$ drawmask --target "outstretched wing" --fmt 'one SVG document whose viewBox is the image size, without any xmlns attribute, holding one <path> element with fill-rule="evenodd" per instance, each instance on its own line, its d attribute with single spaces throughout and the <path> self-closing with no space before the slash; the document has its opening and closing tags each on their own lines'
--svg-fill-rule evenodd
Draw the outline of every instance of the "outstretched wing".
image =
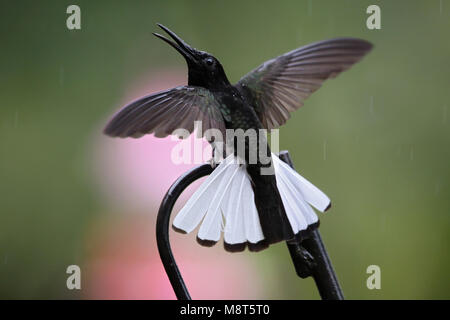
<svg viewBox="0 0 450 320">
<path fill-rule="evenodd" d="M 194 130 L 194 121 L 201 121 L 203 135 L 207 129 L 218 129 L 224 132 L 225 126 L 223 118 L 219 108 L 219 104 L 211 92 L 205 88 L 190 86 L 182 86 L 143 97 L 129 104 L 123 108 L 113 117 L 104 130 L 105 134 L 115 137 L 139 137 L 146 134 L 154 133 L 156 137 L 164 137 L 173 134 L 174 130 L 182 128 L 188 130 L 191 134 Z"/>
<path fill-rule="evenodd" d="M 336 76 L 349 68 L 371 50 L 372 46 L 369 42 L 363 40 L 350 38 L 338 38 L 314 43 L 294 50 L 264 63 L 240 79 L 236 86 L 252 103 L 264 127 L 268 129 L 276 128 L 285 123 L 290 116 L 290 112 L 294 111 L 303 105 L 303 101 L 319 88 L 325 80 Z"/>
</svg>

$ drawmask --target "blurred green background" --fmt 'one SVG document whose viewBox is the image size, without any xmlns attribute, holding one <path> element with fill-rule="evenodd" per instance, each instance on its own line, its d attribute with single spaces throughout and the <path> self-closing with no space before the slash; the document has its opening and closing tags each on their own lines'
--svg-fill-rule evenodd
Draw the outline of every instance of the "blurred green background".
<svg viewBox="0 0 450 320">
<path fill-rule="evenodd" d="M 92 177 L 91 144 L 104 122 L 119 105 L 128 83 L 157 68 L 186 68 L 183 59 L 172 49 L 152 36 L 158 22 L 165 24 L 194 46 L 212 53 L 219 59 L 233 82 L 264 61 L 309 42 L 340 36 L 361 37 L 374 43 L 375 49 L 363 61 L 316 92 L 280 131 L 281 149 L 288 149 L 299 171 L 328 194 L 333 202 L 333 209 L 321 217 L 321 232 L 346 296 L 350 299 L 450 299 L 450 215 L 450 1 L 298 1 L 77 1 L 1 1 L 0 31 L 2 43 L 0 53 L 0 298 L 83 298 L 83 292 L 67 291 L 65 267 L 75 262 L 82 265 L 87 252 L 85 237 L 90 224 L 105 207 Z M 268 279 L 273 271 L 281 275 L 281 290 L 267 290 L 266 298 L 319 299 L 313 280 L 297 280 L 285 246 L 281 244 L 258 254 L 245 253 Z M 70 31 L 66 27 L 66 7 L 74 3 L 81 7 L 81 30 Z M 382 30 L 368 30 L 366 9 L 371 3 L 381 6 Z M 373 264 L 381 266 L 382 290 L 368 290 L 366 268 Z M 270 260 L 274 268 L 264 273 L 265 264 Z"/>
</svg>

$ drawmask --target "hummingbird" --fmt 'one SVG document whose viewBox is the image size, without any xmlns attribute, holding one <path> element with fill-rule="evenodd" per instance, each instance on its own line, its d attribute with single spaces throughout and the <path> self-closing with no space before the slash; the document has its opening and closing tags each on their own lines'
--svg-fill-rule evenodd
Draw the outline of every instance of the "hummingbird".
<svg viewBox="0 0 450 320">
<path fill-rule="evenodd" d="M 146 134 L 153 134 L 157 137 L 167 137 L 181 128 L 193 133 L 195 121 L 201 121 L 202 133 L 212 129 L 219 130 L 225 137 L 229 130 L 256 130 L 259 143 L 255 144 L 244 137 L 245 155 L 238 155 L 235 151 L 220 163 L 191 197 L 175 218 L 172 225 L 174 230 L 187 234 L 200 225 L 196 240 L 202 245 L 210 246 L 218 242 L 223 232 L 225 249 L 232 252 L 243 251 L 246 247 L 251 251 L 259 251 L 277 242 L 293 239 L 318 226 L 319 220 L 311 206 L 324 213 L 331 205 L 330 199 L 320 190 L 273 154 L 259 129 L 277 129 L 290 118 L 290 114 L 300 108 L 308 97 L 319 88 L 325 80 L 335 77 L 363 58 L 372 48 L 372 44 L 365 40 L 353 38 L 337 38 L 313 43 L 296 49 L 265 62 L 244 76 L 235 84 L 230 83 L 222 65 L 216 57 L 189 45 L 167 27 L 157 24 L 171 39 L 157 33 L 152 33 L 179 52 L 187 62 L 188 72 L 188 84 L 148 95 L 130 103 L 117 112 L 104 129 L 104 133 L 112 137 L 140 137 Z M 265 147 L 263 155 L 268 157 L 269 161 L 262 161 L 258 148 Z M 249 161 L 249 153 L 256 150 L 256 161 Z M 273 174 L 261 174 L 264 168 L 273 168 Z M 204 135 L 213 144 L 218 142 Z M 237 161 L 238 156 L 243 159 L 244 163 Z"/>
</svg>

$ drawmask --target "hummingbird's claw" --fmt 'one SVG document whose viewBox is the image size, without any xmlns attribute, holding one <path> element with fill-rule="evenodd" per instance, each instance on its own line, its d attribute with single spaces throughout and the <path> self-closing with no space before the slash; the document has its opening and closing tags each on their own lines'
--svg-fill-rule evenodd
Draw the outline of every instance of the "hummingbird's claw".
<svg viewBox="0 0 450 320">
<path fill-rule="evenodd" d="M 212 168 L 215 169 L 218 163 L 218 162 L 215 161 L 214 157 L 213 157 L 208 161 Z"/>
</svg>

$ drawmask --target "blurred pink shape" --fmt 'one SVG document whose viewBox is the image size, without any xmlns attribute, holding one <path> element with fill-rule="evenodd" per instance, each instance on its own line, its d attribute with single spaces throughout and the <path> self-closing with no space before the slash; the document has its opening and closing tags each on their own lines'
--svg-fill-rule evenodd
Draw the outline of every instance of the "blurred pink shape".
<svg viewBox="0 0 450 320">
<path fill-rule="evenodd" d="M 150 244 L 154 243 L 154 234 L 150 227 L 149 219 L 131 219 L 124 217 L 112 225 L 99 220 L 95 225 L 88 240 L 91 248 L 88 261 L 83 268 L 87 279 L 83 285 L 83 291 L 88 299 L 176 299 L 164 270 L 155 246 Z M 262 279 L 258 279 L 259 275 L 248 262 L 244 255 L 227 253 L 221 248 L 201 248 L 197 246 L 197 251 L 188 245 L 183 245 L 187 242 L 178 242 L 173 248 L 175 257 L 192 297 L 196 299 L 256 299 L 264 297 L 264 292 L 259 284 Z"/>
<path fill-rule="evenodd" d="M 94 164 L 94 176 L 109 208 L 115 213 L 124 213 L 135 212 L 141 214 L 116 216 L 108 215 L 95 224 L 87 242 L 87 247 L 92 248 L 86 264 L 88 279 L 84 288 L 88 298 L 103 299 L 171 299 L 175 297 L 157 252 L 155 234 L 155 217 L 161 201 L 168 188 L 178 177 L 197 164 L 183 165 L 174 165 L 170 158 L 172 148 L 178 143 L 170 138 L 160 139 L 150 135 L 135 139 L 113 139 L 100 134 L 102 128 L 98 128 L 93 144 Z M 259 273 L 251 267 L 250 260 L 251 254 L 232 254 L 225 252 L 220 242 L 215 248 L 203 248 L 196 244 L 194 233 L 189 235 L 171 235 L 172 246 L 178 264 L 193 298 L 198 299 L 254 299 L 264 297 L 264 292 L 259 284 L 262 280 Z M 185 83 L 184 71 L 182 72 L 154 72 L 152 77 L 137 82 L 149 84 L 144 87 L 134 85 L 120 105 L 124 104 L 141 96 Z M 172 215 L 173 217 L 186 199 L 190 192 L 184 192 Z M 110 224 L 113 217 L 119 217 L 119 223 Z M 191 193 L 195 186 L 189 188 Z M 203 148 L 208 144 L 203 142 Z M 107 118 L 101 126 L 106 124 Z"/>
<path fill-rule="evenodd" d="M 97 131 L 94 147 L 95 174 L 100 184 L 101 190 L 106 197 L 108 202 L 112 204 L 114 208 L 119 208 L 156 211 L 166 191 L 177 178 L 189 169 L 199 164 L 174 164 L 171 159 L 172 150 L 181 140 L 173 141 L 171 137 L 157 138 L 152 135 L 147 135 L 138 139 L 130 138 L 123 139 L 119 138 L 111 138 L 100 134 L 102 130 L 100 127 Z M 164 73 L 154 72 L 153 78 L 145 81 L 148 85 L 144 88 L 129 90 L 124 101 L 119 105 L 123 105 L 139 97 L 180 85 L 184 82 L 182 73 L 168 72 Z M 207 141 L 196 139 L 202 150 L 209 147 Z M 101 125 L 106 125 L 106 119 Z M 194 140 L 194 134 L 189 138 Z M 193 149 L 194 142 L 190 145 Z M 181 199 L 186 199 L 185 194 Z"/>
</svg>

